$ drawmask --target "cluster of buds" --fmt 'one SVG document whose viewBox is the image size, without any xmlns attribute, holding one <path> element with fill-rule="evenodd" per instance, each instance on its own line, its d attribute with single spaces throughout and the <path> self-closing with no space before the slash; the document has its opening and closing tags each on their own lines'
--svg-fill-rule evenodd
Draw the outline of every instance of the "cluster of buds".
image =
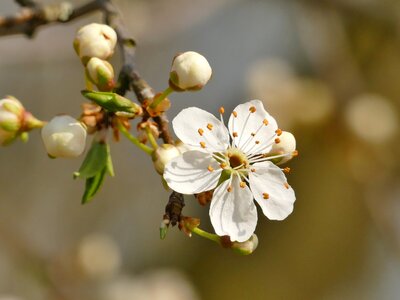
<svg viewBox="0 0 400 300">
<path fill-rule="evenodd" d="M 19 100 L 11 96 L 7 96 L 6 98 L 0 100 L 0 145 L 4 146 L 9 144 L 14 141 L 17 137 L 21 137 L 23 140 L 27 138 L 27 132 L 35 128 L 39 128 L 43 126 L 43 122 L 35 118 L 31 113 L 27 112 Z"/>
<path fill-rule="evenodd" d="M 117 40 L 117 35 L 114 29 L 107 25 L 103 24 L 92 23 L 81 28 L 77 33 L 74 42 L 74 48 L 86 69 L 86 75 L 89 81 L 97 86 L 100 91 L 110 91 L 115 87 L 114 76 L 114 71 L 112 65 L 106 60 L 111 58 L 114 53 Z"/>
</svg>

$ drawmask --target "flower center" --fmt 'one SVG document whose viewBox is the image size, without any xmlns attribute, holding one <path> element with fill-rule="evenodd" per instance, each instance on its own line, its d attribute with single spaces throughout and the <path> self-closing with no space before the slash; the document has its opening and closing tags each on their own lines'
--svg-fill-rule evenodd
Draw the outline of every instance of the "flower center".
<svg viewBox="0 0 400 300">
<path fill-rule="evenodd" d="M 248 158 L 246 156 L 243 152 L 236 148 L 229 148 L 227 151 L 226 155 L 228 158 L 230 167 L 233 169 L 236 168 L 240 169 L 245 168 L 247 168 L 249 164 Z"/>
</svg>

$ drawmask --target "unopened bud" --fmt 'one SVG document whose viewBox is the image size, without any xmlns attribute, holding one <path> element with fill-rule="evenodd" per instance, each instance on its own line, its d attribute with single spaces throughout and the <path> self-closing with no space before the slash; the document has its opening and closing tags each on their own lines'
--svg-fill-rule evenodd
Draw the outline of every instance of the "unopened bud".
<svg viewBox="0 0 400 300">
<path fill-rule="evenodd" d="M 44 144 L 49 156 L 54 157 L 62 157 L 71 158 L 76 157 L 82 154 L 85 148 L 87 131 L 80 122 L 73 118 L 67 115 L 55 116 L 51 121 L 44 126 L 41 133 Z"/>
<path fill-rule="evenodd" d="M 162 175 L 164 171 L 165 165 L 174 158 L 180 155 L 180 153 L 178 149 L 174 145 L 168 144 L 164 144 L 160 146 L 153 152 L 152 157 L 153 162 L 156 170 L 160 175 Z"/>
<path fill-rule="evenodd" d="M 188 51 L 177 55 L 173 60 L 170 75 L 169 83 L 171 88 L 176 91 L 193 90 L 198 90 L 202 88 L 210 79 L 212 74 L 212 70 L 206 58 L 200 54 L 192 51 Z"/>
<path fill-rule="evenodd" d="M 23 117 L 25 112 L 24 108 L 20 102 L 16 99 L 12 97 L 8 97 L 0 100 L 0 145 L 5 145 L 12 141 L 17 135 L 22 126 L 23 121 Z"/>
<path fill-rule="evenodd" d="M 117 41 L 117 35 L 113 28 L 107 25 L 103 24 L 92 23 L 92 24 L 87 25 L 78 30 L 74 42 L 74 49 L 85 65 L 91 57 L 96 57 L 100 59 L 108 59 L 113 55 L 115 46 Z"/>
<path fill-rule="evenodd" d="M 282 164 L 288 161 L 293 158 L 293 154 L 292 154 L 296 149 L 296 140 L 293 134 L 289 132 L 285 131 L 282 131 L 281 135 L 279 137 L 279 141 L 278 143 L 274 143 L 270 152 L 269 155 L 274 155 L 287 154 L 287 156 L 284 156 L 273 161 L 278 164 Z"/>
<path fill-rule="evenodd" d="M 91 82 L 95 84 L 100 91 L 109 91 L 113 89 L 114 85 L 114 70 L 111 64 L 104 60 L 100 59 L 96 57 L 92 57 L 87 63 L 86 68 L 87 75 Z"/>
<path fill-rule="evenodd" d="M 258 238 L 254 233 L 247 241 L 243 242 L 233 242 L 231 246 L 232 249 L 239 254 L 244 255 L 248 255 L 254 252 L 258 245 Z"/>
</svg>

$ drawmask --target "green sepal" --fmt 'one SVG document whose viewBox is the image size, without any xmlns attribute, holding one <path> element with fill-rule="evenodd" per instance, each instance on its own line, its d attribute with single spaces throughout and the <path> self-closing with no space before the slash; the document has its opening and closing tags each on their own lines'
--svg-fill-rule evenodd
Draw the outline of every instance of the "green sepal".
<svg viewBox="0 0 400 300">
<path fill-rule="evenodd" d="M 162 223 L 160 227 L 160 239 L 163 240 L 165 239 L 168 231 L 168 226 Z"/>
<path fill-rule="evenodd" d="M 90 100 L 94 102 L 109 112 L 124 112 L 132 114 L 133 116 L 141 112 L 141 107 L 135 103 L 130 100 L 115 93 L 109 92 L 102 92 L 83 90 L 81 92 L 83 96 Z"/>
<path fill-rule="evenodd" d="M 223 170 L 221 173 L 221 175 L 218 182 L 217 186 L 218 186 L 224 182 L 225 181 L 229 179 L 231 175 L 231 171 L 229 170 Z"/>
<path fill-rule="evenodd" d="M 87 154 L 78 172 L 74 172 L 74 178 L 80 177 L 81 178 L 90 178 L 96 176 L 100 172 L 106 167 L 108 160 L 109 152 L 108 147 L 109 147 L 106 143 L 98 142 L 93 142 L 91 148 Z"/>
<path fill-rule="evenodd" d="M 104 181 L 106 172 L 107 172 L 107 167 L 104 167 L 102 170 L 93 177 L 87 178 L 86 181 L 85 187 L 85 191 L 82 198 L 82 204 L 85 204 L 91 201 L 95 195 L 99 190 L 101 186 Z"/>
</svg>

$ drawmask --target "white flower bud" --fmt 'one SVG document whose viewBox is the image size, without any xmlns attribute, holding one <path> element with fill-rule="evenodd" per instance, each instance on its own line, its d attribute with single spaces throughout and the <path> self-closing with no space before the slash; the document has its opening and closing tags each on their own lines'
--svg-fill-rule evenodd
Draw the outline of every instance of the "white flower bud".
<svg viewBox="0 0 400 300">
<path fill-rule="evenodd" d="M 0 145 L 4 145 L 13 140 L 21 128 L 23 121 L 23 117 L 25 112 L 24 108 L 20 102 L 16 98 L 8 97 L 10 98 L 1 99 L 0 102 Z"/>
<path fill-rule="evenodd" d="M 247 241 L 243 242 L 233 242 L 231 248 L 236 252 L 243 255 L 248 255 L 254 252 L 258 245 L 258 238 L 254 233 Z"/>
<path fill-rule="evenodd" d="M 44 126 L 41 132 L 43 141 L 48 154 L 52 157 L 76 157 L 82 154 L 85 148 L 86 138 L 86 130 L 82 124 L 75 119 L 67 115 L 55 116 L 49 123 Z"/>
<path fill-rule="evenodd" d="M 212 70 L 206 58 L 198 53 L 193 51 L 189 51 L 178 55 L 173 59 L 169 82 L 171 88 L 177 91 L 190 90 L 198 90 L 202 88 L 210 79 L 212 74 Z"/>
<path fill-rule="evenodd" d="M 93 23 L 88 25 L 84 26 L 77 32 L 76 37 L 74 41 L 74 48 L 78 55 L 81 59 L 85 65 L 91 57 L 96 57 L 102 59 L 107 59 L 113 55 L 115 46 L 117 41 L 117 35 L 113 28 L 112 29 L 109 25 Z"/>
<path fill-rule="evenodd" d="M 153 152 L 152 158 L 156 171 L 161 175 L 163 174 L 165 166 L 169 161 L 178 156 L 181 154 L 177 147 L 173 145 L 169 144 L 164 144 L 160 146 Z"/>
<path fill-rule="evenodd" d="M 282 164 L 288 161 L 292 158 L 293 158 L 294 154 L 293 154 L 296 149 L 296 140 L 293 134 L 289 132 L 285 131 L 282 131 L 281 135 L 278 137 L 276 141 L 280 141 L 278 142 L 273 144 L 270 154 L 273 155 L 288 154 L 288 155 L 277 159 L 276 162 L 278 164 Z"/>
<path fill-rule="evenodd" d="M 92 57 L 87 63 L 86 68 L 87 74 L 90 80 L 97 86 L 100 91 L 111 91 L 114 86 L 114 70 L 112 65 L 108 62 L 104 60 L 100 59 L 96 57 Z"/>
</svg>

